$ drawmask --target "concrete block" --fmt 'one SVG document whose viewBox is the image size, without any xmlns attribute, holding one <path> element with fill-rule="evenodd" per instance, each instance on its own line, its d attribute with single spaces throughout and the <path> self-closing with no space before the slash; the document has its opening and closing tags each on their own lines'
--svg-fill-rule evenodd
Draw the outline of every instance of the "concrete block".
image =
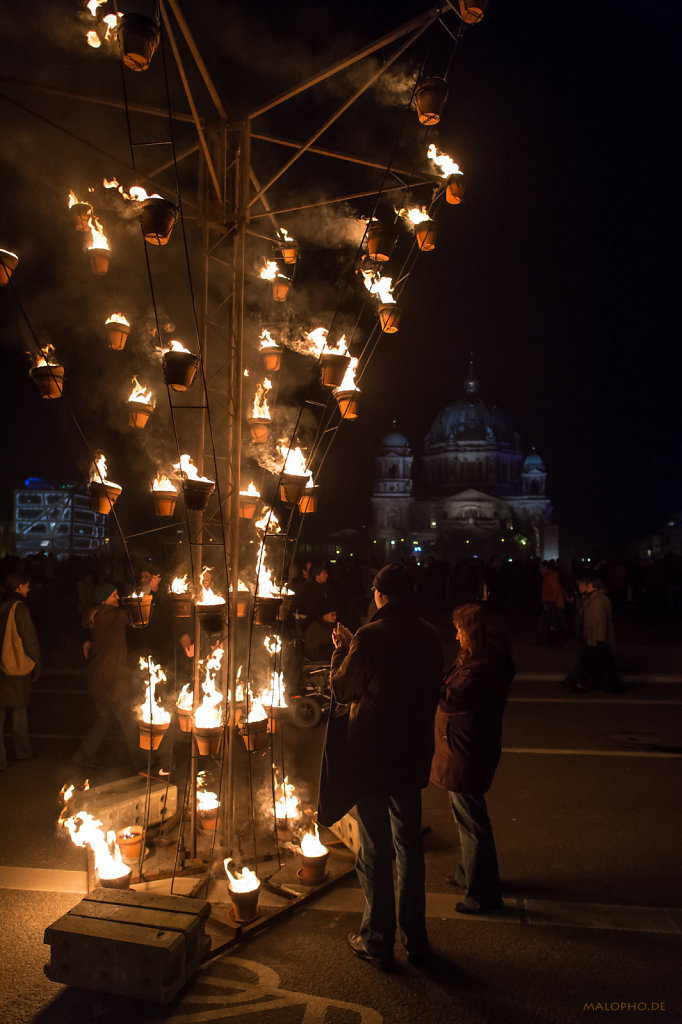
<svg viewBox="0 0 682 1024">
<path fill-rule="evenodd" d="M 84 809 L 102 821 L 105 832 L 111 829 L 117 830 L 130 825 L 144 823 L 147 780 L 138 775 L 93 787 L 79 795 L 79 809 Z M 173 816 L 177 807 L 177 787 L 152 779 L 150 789 L 149 817 L 148 824 L 157 824 Z"/>
<path fill-rule="evenodd" d="M 355 807 L 341 819 L 332 825 L 330 829 L 356 856 L 359 851 L 359 835 Z"/>
</svg>

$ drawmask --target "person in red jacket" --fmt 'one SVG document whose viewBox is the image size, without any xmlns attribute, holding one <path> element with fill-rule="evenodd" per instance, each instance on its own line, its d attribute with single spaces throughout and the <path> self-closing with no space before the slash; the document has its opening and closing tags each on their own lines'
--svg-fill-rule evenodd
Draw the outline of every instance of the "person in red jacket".
<svg viewBox="0 0 682 1024">
<path fill-rule="evenodd" d="M 467 604 L 455 610 L 452 616 L 460 645 L 460 653 L 445 678 L 435 718 L 435 748 L 431 771 L 431 783 L 447 790 L 451 809 L 459 831 L 461 860 L 458 872 L 448 876 L 448 883 L 466 890 L 465 898 L 455 905 L 459 913 L 475 914 L 502 908 L 498 863 L 494 837 L 484 795 L 490 788 L 501 754 L 502 720 L 509 688 L 515 672 L 506 638 L 486 609 L 476 604 Z"/>
</svg>

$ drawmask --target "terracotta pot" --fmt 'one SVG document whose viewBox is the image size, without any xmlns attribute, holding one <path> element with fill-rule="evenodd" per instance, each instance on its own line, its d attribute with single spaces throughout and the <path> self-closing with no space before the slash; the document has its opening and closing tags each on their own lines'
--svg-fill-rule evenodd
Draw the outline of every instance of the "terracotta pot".
<svg viewBox="0 0 682 1024">
<path fill-rule="evenodd" d="M 240 732 L 244 740 L 247 750 L 251 751 L 260 750 L 265 748 L 269 745 L 268 722 L 267 717 L 265 720 L 250 723 L 244 722 L 240 725 Z"/>
<path fill-rule="evenodd" d="M 299 246 L 297 242 L 293 240 L 282 242 L 280 247 L 283 263 L 291 265 L 297 262 L 299 254 Z"/>
<path fill-rule="evenodd" d="M 320 358 L 321 383 L 327 387 L 338 387 L 342 382 L 350 362 L 350 356 L 333 353 L 323 353 Z"/>
<path fill-rule="evenodd" d="M 418 246 L 421 251 L 433 251 L 435 247 L 437 233 L 435 223 L 430 220 L 415 225 L 415 236 Z"/>
<path fill-rule="evenodd" d="M 463 22 L 467 24 L 476 24 L 482 20 L 488 4 L 488 0 L 459 0 L 459 11 Z"/>
<path fill-rule="evenodd" d="M 388 229 L 381 225 L 373 225 L 368 228 L 367 236 L 368 254 L 371 259 L 381 262 L 385 262 L 389 260 L 395 245 L 396 238 L 395 233 L 392 229 Z"/>
<path fill-rule="evenodd" d="M 117 831 L 117 842 L 123 858 L 130 861 L 137 861 L 142 851 L 142 844 L 143 830 L 142 826 L 137 825 L 133 825 Z"/>
<path fill-rule="evenodd" d="M 152 490 L 155 514 L 160 517 L 168 517 L 173 515 L 178 496 L 177 491 L 159 490 Z"/>
<path fill-rule="evenodd" d="M 113 321 L 112 323 L 106 324 L 108 347 L 114 350 L 123 350 L 131 327 Z"/>
<path fill-rule="evenodd" d="M 151 614 L 152 598 L 152 594 L 146 594 L 138 597 L 129 596 L 120 598 L 120 605 L 126 609 L 128 613 L 129 624 L 135 628 L 143 627 L 149 623 Z"/>
<path fill-rule="evenodd" d="M 419 121 L 423 124 L 431 126 L 439 123 L 448 93 L 447 83 L 441 78 L 433 77 L 423 79 L 415 93 L 415 97 Z"/>
<path fill-rule="evenodd" d="M 237 618 L 244 618 L 247 616 L 251 595 L 247 592 L 238 592 L 237 601 Z"/>
<path fill-rule="evenodd" d="M 74 224 L 77 231 L 84 232 L 89 230 L 89 220 L 92 214 L 92 208 L 89 204 L 83 203 L 77 203 L 70 207 L 70 213 L 73 218 Z"/>
<path fill-rule="evenodd" d="M 276 707 L 269 706 L 271 707 L 265 707 L 266 712 L 268 715 L 268 732 L 275 734 L 280 732 L 281 728 L 281 724 L 284 718 L 285 708 L 274 706 Z"/>
<path fill-rule="evenodd" d="M 88 250 L 89 258 L 92 271 L 95 275 L 105 275 L 108 273 L 110 260 L 110 250 L 104 249 L 93 248 Z"/>
<path fill-rule="evenodd" d="M 183 484 L 183 490 L 185 498 L 186 507 L 191 510 L 196 511 L 204 511 L 207 507 L 211 496 L 215 489 L 215 481 L 205 480 L 184 479 Z"/>
<path fill-rule="evenodd" d="M 256 417 L 252 417 L 248 419 L 248 424 L 250 429 L 252 441 L 256 443 L 262 443 L 268 440 L 270 430 L 271 422 L 270 418 Z"/>
<path fill-rule="evenodd" d="M 118 485 L 109 483 L 105 484 L 101 482 L 92 480 L 90 484 L 90 506 L 92 511 L 98 512 L 104 514 L 108 514 L 122 492 L 122 487 Z"/>
<path fill-rule="evenodd" d="M 173 613 L 175 618 L 188 618 L 192 616 L 194 604 L 193 599 L 188 593 L 179 594 L 171 593 L 171 597 L 173 604 Z"/>
<path fill-rule="evenodd" d="M 288 278 L 282 277 L 276 277 L 272 282 L 272 293 L 274 301 L 282 302 L 286 300 L 292 282 Z"/>
<path fill-rule="evenodd" d="M 145 403 L 134 401 L 128 401 L 128 418 L 129 426 L 141 429 L 145 427 L 153 410 L 152 406 Z"/>
<path fill-rule="evenodd" d="M 255 598 L 254 611 L 254 624 L 262 626 L 272 626 L 276 623 L 282 603 L 282 598 L 277 596 L 273 597 L 258 596 Z"/>
<path fill-rule="evenodd" d="M 378 312 L 382 330 L 386 333 L 395 333 L 399 330 L 400 316 L 400 308 L 395 304 L 382 304 L 379 308 Z"/>
<path fill-rule="evenodd" d="M 258 915 L 258 904 L 260 889 L 260 885 L 255 889 L 249 892 L 241 893 L 234 892 L 228 885 L 228 890 L 232 904 L 233 915 L 236 921 L 242 923 L 247 923 L 256 919 Z"/>
<path fill-rule="evenodd" d="M 102 888 L 113 889 L 129 889 L 132 875 L 132 869 L 128 867 L 125 875 L 115 878 L 104 878 L 98 875 L 99 883 Z"/>
<path fill-rule="evenodd" d="M 301 514 L 311 514 L 317 512 L 317 508 L 319 489 L 318 485 L 311 488 L 306 488 L 298 503 L 298 507 Z"/>
<path fill-rule="evenodd" d="M 357 389 L 352 391 L 337 391 L 335 394 L 342 418 L 350 420 L 356 419 L 359 414 L 359 399 L 360 393 Z"/>
<path fill-rule="evenodd" d="M 31 377 L 43 398 L 52 399 L 61 397 L 63 387 L 64 367 L 60 365 L 47 366 L 46 364 L 32 368 L 29 372 Z"/>
<path fill-rule="evenodd" d="M 310 478 L 302 475 L 283 473 L 280 478 L 280 497 L 283 502 L 289 504 L 296 504 L 303 495 L 306 485 Z"/>
<path fill-rule="evenodd" d="M 273 373 L 279 371 L 281 364 L 281 356 L 282 352 L 281 348 L 266 348 L 261 350 L 261 354 L 263 359 L 264 367 L 267 372 Z"/>
<path fill-rule="evenodd" d="M 217 756 L 221 748 L 224 730 L 222 725 L 214 728 L 198 728 L 195 724 L 194 735 L 198 751 L 201 756 Z"/>
<path fill-rule="evenodd" d="M 195 378 L 199 361 L 199 357 L 189 352 L 175 351 L 164 352 L 163 361 L 164 378 L 168 387 L 175 391 L 184 392 L 190 388 Z"/>
<path fill-rule="evenodd" d="M 244 708 L 244 701 L 236 702 L 234 708 L 234 723 L 235 727 L 238 726 L 243 716 Z M 232 724 L 231 710 L 228 703 L 228 724 Z"/>
<path fill-rule="evenodd" d="M 181 732 L 186 733 L 191 733 L 192 729 L 192 711 L 187 711 L 176 706 L 176 715 L 178 724 Z"/>
<path fill-rule="evenodd" d="M 203 606 L 197 603 L 195 607 L 202 626 L 207 633 L 220 633 L 224 626 L 227 609 L 227 603 L 215 605 L 207 605 Z"/>
<path fill-rule="evenodd" d="M 151 244 L 162 246 L 167 244 L 178 216 L 178 209 L 172 202 L 161 197 L 151 197 L 143 201 L 140 218 L 142 233 L 145 240 Z"/>
<path fill-rule="evenodd" d="M 157 750 L 163 738 L 169 727 L 169 722 L 149 724 L 140 720 L 138 723 L 139 727 L 139 745 L 142 750 Z"/>
<path fill-rule="evenodd" d="M 249 520 L 253 518 L 258 505 L 259 497 L 254 495 L 244 494 L 240 494 L 239 499 L 239 513 L 240 517 Z"/>
<path fill-rule="evenodd" d="M 118 30 L 118 36 L 124 65 L 134 71 L 146 71 L 160 40 L 160 31 L 157 23 L 143 15 L 132 13 L 124 15 L 121 19 Z"/>
<path fill-rule="evenodd" d="M 0 285 L 6 285 L 9 281 L 15 268 L 18 264 L 19 260 L 17 255 L 5 250 L 0 250 Z"/>
<path fill-rule="evenodd" d="M 453 175 L 448 180 L 445 193 L 447 203 L 454 205 L 462 204 L 465 194 L 466 186 L 462 175 Z"/>
<path fill-rule="evenodd" d="M 215 808 L 207 811 L 198 811 L 197 816 L 199 827 L 202 832 L 208 832 L 212 833 L 216 830 L 218 819 L 218 812 L 219 808 Z"/>
<path fill-rule="evenodd" d="M 323 881 L 326 873 L 327 863 L 329 855 L 328 850 L 325 854 L 317 857 L 308 857 L 302 854 L 301 859 L 302 866 L 299 874 L 302 880 L 311 884 L 318 884 Z"/>
</svg>

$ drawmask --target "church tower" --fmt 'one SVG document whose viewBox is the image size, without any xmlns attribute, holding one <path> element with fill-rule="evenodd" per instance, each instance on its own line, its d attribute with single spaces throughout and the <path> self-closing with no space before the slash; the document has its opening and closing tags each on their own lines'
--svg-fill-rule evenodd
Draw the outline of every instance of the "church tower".
<svg viewBox="0 0 682 1024">
<path fill-rule="evenodd" d="M 411 553 L 410 532 L 412 505 L 412 477 L 413 455 L 407 438 L 398 431 L 397 422 L 393 420 L 391 430 L 383 437 L 377 450 L 372 498 L 373 518 L 372 537 L 375 543 L 377 557 L 385 559 Z"/>
</svg>

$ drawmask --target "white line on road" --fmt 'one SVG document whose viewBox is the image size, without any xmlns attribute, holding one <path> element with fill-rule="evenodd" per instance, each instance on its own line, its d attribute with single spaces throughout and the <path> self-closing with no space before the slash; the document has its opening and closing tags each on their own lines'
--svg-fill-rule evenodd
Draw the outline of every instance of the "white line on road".
<svg viewBox="0 0 682 1024">
<path fill-rule="evenodd" d="M 682 750 L 677 751 L 666 751 L 652 750 L 648 751 L 636 750 L 614 750 L 580 749 L 536 748 L 503 748 L 502 753 L 520 754 L 565 755 L 621 757 L 660 758 L 682 758 Z"/>
<path fill-rule="evenodd" d="M 627 705 L 641 705 L 645 706 L 656 705 L 675 706 L 682 705 L 682 700 L 664 699 L 648 699 L 644 698 L 638 699 L 624 698 L 619 695 L 613 695 L 605 698 L 587 696 L 585 697 L 509 697 L 509 703 L 546 703 L 569 704 L 609 704 L 614 706 Z"/>
</svg>

